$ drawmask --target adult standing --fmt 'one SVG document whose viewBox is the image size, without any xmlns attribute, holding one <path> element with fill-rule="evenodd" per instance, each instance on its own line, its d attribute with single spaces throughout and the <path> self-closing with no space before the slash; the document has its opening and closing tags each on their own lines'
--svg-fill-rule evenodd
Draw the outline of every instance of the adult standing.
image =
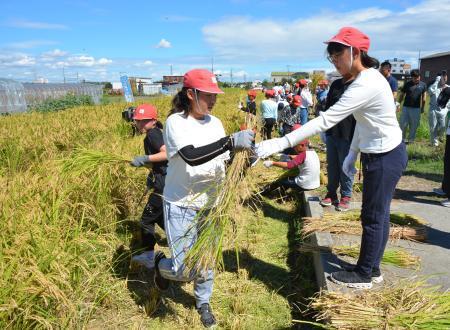
<svg viewBox="0 0 450 330">
<path fill-rule="evenodd" d="M 326 42 L 329 58 L 342 76 L 352 75 L 356 78 L 337 102 L 326 111 L 297 130 L 281 138 L 263 141 L 256 146 L 257 155 L 263 158 L 295 145 L 306 138 L 330 129 L 351 114 L 356 118 L 355 130 L 349 153 L 343 162 L 343 170 L 349 177 L 356 173 L 355 163 L 359 152 L 361 152 L 362 168 L 364 174 L 361 219 L 363 231 L 359 259 L 354 269 L 331 273 L 331 279 L 338 284 L 356 288 L 372 288 L 372 278 L 380 274 L 380 264 L 389 235 L 390 205 L 395 188 L 407 164 L 406 148 L 402 140 L 402 134 L 396 116 L 396 107 L 389 84 L 376 68 L 379 62 L 368 55 L 370 41 L 368 36 L 353 27 L 344 27 L 332 38 Z"/>
<path fill-rule="evenodd" d="M 395 100 L 397 99 L 398 83 L 396 78 L 392 76 L 391 71 L 392 66 L 390 62 L 388 61 L 384 61 L 380 66 L 380 70 L 381 74 L 385 77 L 389 84 L 391 88 L 393 96 Z"/>
<path fill-rule="evenodd" d="M 210 114 L 216 102 L 216 95 L 223 92 L 219 89 L 214 73 L 201 69 L 195 69 L 188 72 L 184 75 L 183 89 L 174 97 L 172 103 L 173 107 L 166 121 L 164 132 L 164 137 L 169 163 L 164 191 L 164 217 L 166 233 L 171 254 L 171 258 L 166 258 L 162 252 L 155 253 L 155 266 L 154 281 L 156 286 L 161 290 L 167 290 L 171 281 L 194 281 L 194 293 L 197 307 L 202 324 L 206 327 L 211 327 L 217 324 L 210 306 L 210 298 L 212 294 L 214 276 L 212 270 L 200 272 L 196 269 L 188 269 L 185 264 L 185 256 L 195 243 L 198 237 L 197 226 L 203 219 L 199 218 L 199 210 L 205 210 L 214 206 L 217 201 L 218 189 L 225 176 L 225 163 L 229 158 L 229 151 L 237 149 L 251 148 L 254 134 L 251 130 L 241 131 L 226 137 L 221 121 Z"/>
<path fill-rule="evenodd" d="M 352 175 L 349 176 L 343 171 L 342 166 L 345 158 L 348 154 L 350 150 L 350 146 L 353 138 L 356 122 L 354 116 L 350 115 L 333 127 L 325 132 L 325 137 L 326 148 L 328 181 L 327 186 L 327 195 L 319 202 L 323 206 L 328 206 L 335 205 L 337 211 L 348 211 L 350 208 L 352 195 L 354 176 Z M 324 112 L 336 103 L 354 80 L 354 78 L 349 72 L 348 74 L 334 81 L 331 86 L 325 103 Z M 339 187 L 341 198 L 338 200 L 337 191 Z"/>
<path fill-rule="evenodd" d="M 300 115 L 301 125 L 307 124 L 308 120 L 308 108 L 313 105 L 313 102 L 312 95 L 308 87 L 308 81 L 305 79 L 300 79 L 298 83 L 299 83 L 299 89 L 297 93 L 296 94 L 301 96 L 302 103 L 300 107 Z"/>
<path fill-rule="evenodd" d="M 263 125 L 262 130 L 262 135 L 263 139 L 271 139 L 271 134 L 274 126 L 277 120 L 278 110 L 278 105 L 274 98 L 275 98 L 275 90 L 266 90 L 265 95 L 266 99 L 261 102 L 261 112 Z"/>
<path fill-rule="evenodd" d="M 403 141 L 407 142 L 411 143 L 414 142 L 416 136 L 416 132 L 420 122 L 420 117 L 424 110 L 426 99 L 426 93 L 427 87 L 425 83 L 420 80 L 420 75 L 419 70 L 415 69 L 411 71 L 411 80 L 405 83 L 403 87 L 401 88 L 399 98 L 399 103 L 403 101 L 403 106 L 400 118 L 400 124 L 402 131 Z M 406 141 L 406 130 L 409 126 L 409 133 L 408 140 Z"/>
<path fill-rule="evenodd" d="M 438 98 L 442 90 L 446 87 L 447 77 L 447 71 L 442 71 L 441 75 L 438 75 L 433 83 L 428 87 L 428 92 L 430 96 L 429 113 L 429 121 L 430 137 L 430 141 L 432 145 L 437 147 L 439 144 L 439 136 L 444 132 L 445 128 L 445 121 L 447 114 L 447 110 L 446 106 L 442 107 L 438 106 Z"/>
</svg>

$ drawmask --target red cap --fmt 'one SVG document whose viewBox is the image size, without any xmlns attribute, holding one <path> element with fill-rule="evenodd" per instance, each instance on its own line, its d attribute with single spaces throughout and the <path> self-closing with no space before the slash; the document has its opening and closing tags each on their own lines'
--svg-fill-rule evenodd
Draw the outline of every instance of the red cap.
<svg viewBox="0 0 450 330">
<path fill-rule="evenodd" d="M 157 111 L 156 107 L 150 104 L 142 104 L 138 106 L 137 106 L 134 113 L 134 120 L 155 119 L 155 121 L 158 117 L 157 115 Z"/>
<path fill-rule="evenodd" d="M 293 99 L 292 104 L 297 107 L 301 105 L 302 101 L 302 99 L 300 95 L 295 95 Z"/>
<path fill-rule="evenodd" d="M 292 130 L 295 130 L 300 128 L 303 126 L 300 124 L 294 124 L 292 128 Z"/>
<path fill-rule="evenodd" d="M 362 32 L 355 28 L 351 27 L 344 27 L 339 30 L 339 32 L 329 40 L 323 43 L 327 44 L 331 42 L 339 43 L 348 46 L 354 47 L 367 52 L 370 46 L 370 40 L 368 36 Z"/>
<path fill-rule="evenodd" d="M 270 97 L 274 97 L 275 93 L 275 91 L 273 90 L 266 90 L 265 93 L 266 96 Z"/>
<path fill-rule="evenodd" d="M 295 83 L 295 87 L 299 88 L 298 87 L 301 85 L 299 83 Z"/>
<path fill-rule="evenodd" d="M 248 96 L 251 96 L 256 97 L 257 95 L 257 91 L 255 90 L 249 90 L 247 93 Z"/>
<path fill-rule="evenodd" d="M 215 94 L 220 94 L 224 93 L 218 86 L 216 76 L 211 72 L 207 70 L 203 69 L 193 69 L 184 74 L 184 78 L 183 87 L 195 89 L 203 92 Z"/>
<path fill-rule="evenodd" d="M 299 85 L 302 86 L 307 86 L 308 82 L 306 79 L 300 79 L 299 81 Z"/>
</svg>

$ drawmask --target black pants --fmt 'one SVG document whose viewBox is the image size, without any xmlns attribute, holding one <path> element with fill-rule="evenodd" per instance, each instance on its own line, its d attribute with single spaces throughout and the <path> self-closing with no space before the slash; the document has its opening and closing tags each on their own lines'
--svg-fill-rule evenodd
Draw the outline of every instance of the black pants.
<svg viewBox="0 0 450 330">
<path fill-rule="evenodd" d="M 446 135 L 446 142 L 444 158 L 444 175 L 442 183 L 442 189 L 446 194 L 448 199 L 449 198 L 450 200 L 450 135 Z"/>
<path fill-rule="evenodd" d="M 361 157 L 363 169 L 363 186 L 361 220 L 363 230 L 361 242 L 360 254 L 355 271 L 359 272 L 362 276 L 370 278 L 372 269 L 379 269 L 381 260 L 389 237 L 390 221 L 390 206 L 396 186 L 407 164 L 407 156 L 405 144 L 402 143 L 389 152 L 377 154 L 368 154 L 362 153 Z"/>
<path fill-rule="evenodd" d="M 147 181 L 147 182 L 151 181 L 152 186 L 153 190 L 149 197 L 147 202 L 144 208 L 141 218 L 141 225 L 142 245 L 145 250 L 154 250 L 156 243 L 156 239 L 154 233 L 154 227 L 157 223 L 164 231 L 164 222 L 162 200 L 162 196 L 164 187 L 165 175 L 155 174 L 152 179 Z"/>
<path fill-rule="evenodd" d="M 271 134 L 276 121 L 274 118 L 264 118 L 264 122 L 263 131 L 262 133 L 263 139 L 271 139 Z"/>
</svg>

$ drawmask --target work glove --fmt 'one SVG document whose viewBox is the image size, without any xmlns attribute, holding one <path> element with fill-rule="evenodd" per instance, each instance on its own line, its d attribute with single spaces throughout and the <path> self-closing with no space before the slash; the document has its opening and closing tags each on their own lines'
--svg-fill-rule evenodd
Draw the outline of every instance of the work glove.
<svg viewBox="0 0 450 330">
<path fill-rule="evenodd" d="M 147 155 L 141 155 L 143 156 L 138 156 L 134 157 L 134 158 L 130 163 L 130 165 L 136 167 L 140 167 L 144 166 L 149 163 L 150 163 L 149 156 Z"/>
<path fill-rule="evenodd" d="M 350 178 L 353 178 L 357 171 L 355 165 L 358 153 L 354 151 L 350 150 L 348 154 L 344 160 L 342 167 L 342 169 L 345 175 Z"/>
<path fill-rule="evenodd" d="M 272 161 L 267 160 L 263 162 L 263 165 L 267 168 L 269 168 L 273 166 L 273 161 Z"/>
<path fill-rule="evenodd" d="M 285 137 L 281 137 L 283 138 L 276 138 L 268 140 L 265 140 L 255 145 L 255 151 L 256 155 L 260 158 L 266 158 L 275 153 L 281 152 L 283 150 L 289 147 L 290 147 L 289 140 Z"/>
<path fill-rule="evenodd" d="M 232 145 L 233 149 L 238 150 L 247 149 L 251 149 L 253 145 L 254 137 L 255 139 L 255 133 L 251 130 L 247 129 L 232 134 L 231 137 Z"/>
</svg>

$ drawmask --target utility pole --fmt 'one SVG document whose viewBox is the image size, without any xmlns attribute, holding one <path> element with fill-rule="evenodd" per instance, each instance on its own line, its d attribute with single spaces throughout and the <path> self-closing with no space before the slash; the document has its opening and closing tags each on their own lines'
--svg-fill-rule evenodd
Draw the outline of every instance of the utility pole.
<svg viewBox="0 0 450 330">
<path fill-rule="evenodd" d="M 63 65 L 62 69 L 63 77 L 63 83 L 65 84 L 66 83 L 65 70 Z"/>
<path fill-rule="evenodd" d="M 79 83 L 79 74 L 77 70 L 77 83 Z"/>
<path fill-rule="evenodd" d="M 230 70 L 230 84 L 233 85 L 233 78 L 232 67 Z"/>
<path fill-rule="evenodd" d="M 247 81 L 246 80 L 246 74 L 244 74 L 244 83 L 245 85 Z"/>
<path fill-rule="evenodd" d="M 214 73 L 214 57 L 211 57 L 211 72 Z"/>
<path fill-rule="evenodd" d="M 173 71 L 172 64 L 170 64 L 170 75 L 172 76 L 173 75 Z"/>
</svg>

